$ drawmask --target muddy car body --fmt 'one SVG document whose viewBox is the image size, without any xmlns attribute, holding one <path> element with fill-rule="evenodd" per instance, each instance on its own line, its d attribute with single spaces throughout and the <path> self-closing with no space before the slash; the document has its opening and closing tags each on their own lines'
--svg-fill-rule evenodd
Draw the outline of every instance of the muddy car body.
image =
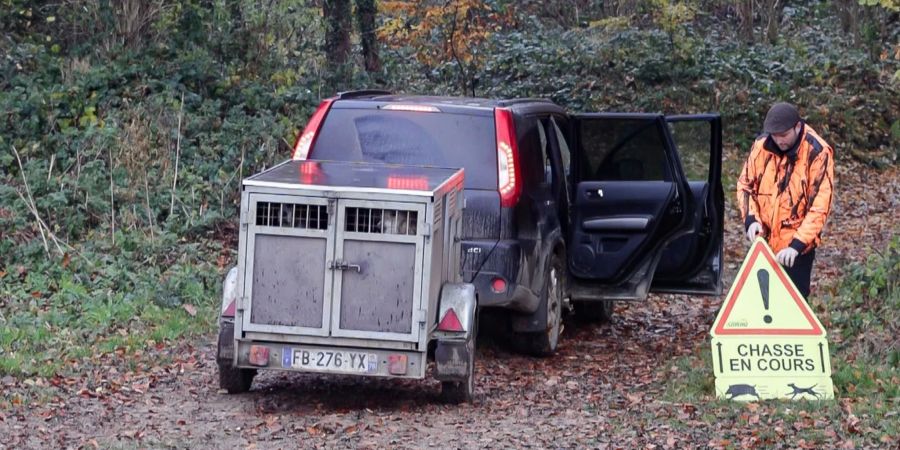
<svg viewBox="0 0 900 450">
<path fill-rule="evenodd" d="M 666 116 L 659 114 L 611 113 L 572 114 L 546 99 L 500 99 L 406 96 L 372 90 L 344 93 L 323 101 L 299 138 L 293 154 L 295 160 L 334 160 L 462 167 L 466 170 L 465 201 L 461 231 L 461 272 L 463 281 L 475 285 L 479 307 L 504 311 L 514 345 L 525 352 L 537 355 L 552 355 L 558 344 L 562 312 L 566 306 L 573 306 L 577 315 L 591 319 L 609 319 L 614 300 L 645 300 L 651 291 L 718 295 L 721 291 L 721 273 L 724 195 L 721 184 L 721 121 L 718 115 Z"/>
</svg>

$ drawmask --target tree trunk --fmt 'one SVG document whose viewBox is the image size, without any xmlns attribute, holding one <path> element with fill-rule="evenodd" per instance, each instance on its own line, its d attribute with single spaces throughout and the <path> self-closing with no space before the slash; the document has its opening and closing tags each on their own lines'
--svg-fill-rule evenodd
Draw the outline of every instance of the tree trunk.
<svg viewBox="0 0 900 450">
<path fill-rule="evenodd" d="M 361 39 L 362 52 L 364 59 L 365 68 L 367 72 L 377 72 L 381 70 L 381 63 L 378 51 L 378 46 L 375 23 L 376 9 L 375 0 L 356 0 L 357 13 L 357 17 Z"/>
<path fill-rule="evenodd" d="M 842 31 L 851 36 L 855 45 L 859 47 L 863 45 L 863 41 L 860 28 L 860 24 L 865 14 L 865 9 L 858 4 L 857 0 L 836 0 L 834 3 L 840 22 Z"/>
<path fill-rule="evenodd" d="M 779 32 L 779 27 L 782 17 L 785 0 L 765 0 L 766 28 L 766 38 L 770 44 L 776 44 Z"/>
<path fill-rule="evenodd" d="M 755 41 L 753 27 L 753 0 L 738 0 L 737 5 L 740 22 L 739 27 L 739 36 L 746 43 L 751 44 Z"/>
<path fill-rule="evenodd" d="M 326 26 L 325 51 L 329 66 L 334 75 L 338 75 L 338 79 L 344 79 L 345 66 L 348 60 L 350 48 L 351 15 L 350 0 L 323 0 L 323 10 Z"/>
</svg>

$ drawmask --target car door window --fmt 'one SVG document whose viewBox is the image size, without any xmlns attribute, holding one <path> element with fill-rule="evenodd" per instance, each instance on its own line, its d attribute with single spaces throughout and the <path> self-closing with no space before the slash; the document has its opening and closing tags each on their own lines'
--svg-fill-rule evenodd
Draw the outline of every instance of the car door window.
<svg viewBox="0 0 900 450">
<path fill-rule="evenodd" d="M 551 123 L 559 149 L 563 169 L 566 179 L 567 186 L 571 181 L 571 151 L 564 133 L 562 131 L 559 124 L 556 122 L 560 119 L 553 117 L 551 119 Z"/>
<path fill-rule="evenodd" d="M 637 118 L 636 119 L 601 122 L 583 130 L 581 138 L 584 151 L 580 174 L 583 181 L 671 181 L 672 177 L 670 173 L 665 152 L 665 138 L 656 121 Z"/>
<path fill-rule="evenodd" d="M 711 175 L 710 123 L 705 121 L 681 121 L 677 122 L 669 122 L 670 131 L 676 143 L 686 177 L 690 181 L 707 181 Z"/>
<path fill-rule="evenodd" d="M 540 119 L 536 127 L 539 135 L 539 142 L 542 160 L 544 181 L 552 185 L 553 179 L 552 165 L 549 157 L 547 133 L 545 129 L 547 125 L 546 119 Z"/>
</svg>

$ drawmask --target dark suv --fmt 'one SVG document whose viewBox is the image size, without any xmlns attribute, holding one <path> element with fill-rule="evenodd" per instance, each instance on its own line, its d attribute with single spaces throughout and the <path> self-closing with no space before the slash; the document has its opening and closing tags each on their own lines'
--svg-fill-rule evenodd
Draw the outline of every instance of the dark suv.
<svg viewBox="0 0 900 450">
<path fill-rule="evenodd" d="M 459 167 L 465 170 L 465 201 L 461 263 L 463 279 L 476 285 L 479 307 L 507 309 L 515 345 L 525 352 L 538 355 L 550 355 L 557 349 L 564 306 L 571 305 L 582 318 L 608 320 L 615 300 L 644 300 L 649 291 L 718 295 L 721 291 L 721 276 L 724 196 L 721 184 L 721 120 L 718 115 L 668 116 L 657 114 L 613 113 L 571 114 L 551 101 L 538 99 L 506 100 L 395 95 L 380 91 L 354 91 L 322 101 L 296 143 L 293 158 Z"/>
</svg>

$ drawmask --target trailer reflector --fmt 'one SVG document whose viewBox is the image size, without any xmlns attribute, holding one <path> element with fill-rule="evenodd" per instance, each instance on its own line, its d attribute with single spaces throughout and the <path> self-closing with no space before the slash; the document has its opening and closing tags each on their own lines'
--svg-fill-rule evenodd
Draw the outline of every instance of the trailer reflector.
<svg viewBox="0 0 900 450">
<path fill-rule="evenodd" d="M 401 354 L 388 355 L 389 371 L 390 375 L 405 375 L 407 372 L 408 363 L 408 359 L 407 355 Z"/>
<path fill-rule="evenodd" d="M 255 345 L 251 345 L 249 352 L 249 362 L 251 365 L 263 367 L 268 365 L 269 359 L 269 348 L 264 346 Z"/>
<path fill-rule="evenodd" d="M 453 308 L 449 308 L 444 315 L 437 327 L 437 330 L 442 331 L 459 332 L 463 332 L 465 331 L 461 324 L 459 319 Z"/>
</svg>

